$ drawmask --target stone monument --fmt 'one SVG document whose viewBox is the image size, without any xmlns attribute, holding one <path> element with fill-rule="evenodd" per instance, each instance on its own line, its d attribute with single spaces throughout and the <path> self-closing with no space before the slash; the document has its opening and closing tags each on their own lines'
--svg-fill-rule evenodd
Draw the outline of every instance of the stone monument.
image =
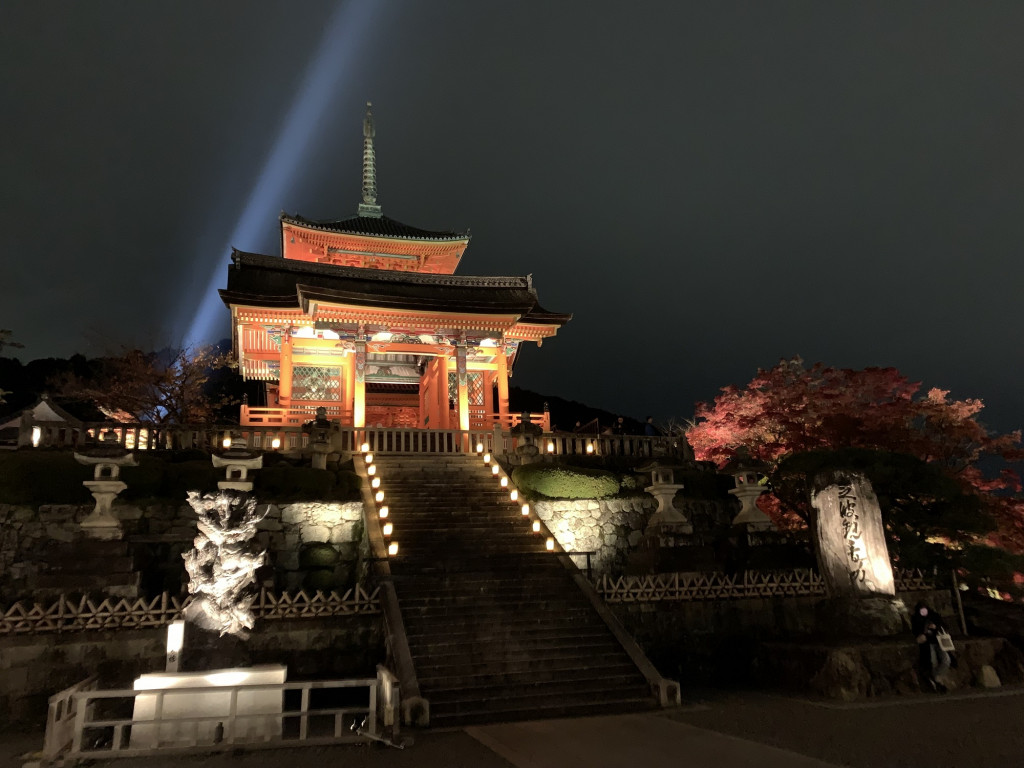
<svg viewBox="0 0 1024 768">
<path fill-rule="evenodd" d="M 816 512 L 815 527 L 815 546 L 821 575 L 829 598 L 822 607 L 819 617 L 822 623 L 842 634 L 871 635 L 892 635 L 905 631 L 909 621 L 905 604 L 895 598 L 895 585 L 879 503 L 868 479 L 861 473 L 848 470 L 835 470 L 820 473 L 814 477 L 811 488 L 811 503 Z"/>
<path fill-rule="evenodd" d="M 683 468 L 681 466 L 657 460 L 649 464 L 637 468 L 637 472 L 650 472 L 652 477 L 651 485 L 644 488 L 645 492 L 653 496 L 658 501 L 658 507 L 649 519 L 646 532 L 651 533 L 663 528 L 670 528 L 674 533 L 693 534 L 693 526 L 684 513 L 674 507 L 674 498 L 677 492 L 684 488 L 683 484 L 675 482 L 675 471 Z"/>
<path fill-rule="evenodd" d="M 81 453 L 74 453 L 74 457 L 79 464 L 94 466 L 94 476 L 92 480 L 83 481 L 83 485 L 89 489 L 95 500 L 95 508 L 80 524 L 87 537 L 104 540 L 114 540 L 122 538 L 122 531 L 120 521 L 113 513 L 111 508 L 114 500 L 119 493 L 127 488 L 127 484 L 120 480 L 120 469 L 124 466 L 138 466 L 132 453 L 121 447 L 115 432 L 107 430 L 100 435 L 100 443 L 98 447 Z"/>
</svg>

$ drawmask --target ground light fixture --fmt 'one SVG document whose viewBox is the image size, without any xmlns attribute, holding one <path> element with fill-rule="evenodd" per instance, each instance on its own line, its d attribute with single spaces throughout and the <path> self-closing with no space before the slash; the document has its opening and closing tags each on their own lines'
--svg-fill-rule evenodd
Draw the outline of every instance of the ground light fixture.
<svg viewBox="0 0 1024 768">
<path fill-rule="evenodd" d="M 483 444 L 478 442 L 476 445 L 476 452 L 479 453 L 483 453 L 484 449 L 484 448 Z"/>
<path fill-rule="evenodd" d="M 272 450 L 279 450 L 281 446 L 281 441 L 280 437 L 274 437 L 271 442 L 271 446 Z"/>
<path fill-rule="evenodd" d="M 508 478 L 504 476 L 500 478 L 500 486 L 505 489 L 508 485 Z"/>
<path fill-rule="evenodd" d="M 525 503 L 522 506 L 522 515 L 524 516 L 528 516 L 530 512 L 530 509 L 529 504 Z"/>
<path fill-rule="evenodd" d="M 372 464 L 373 462 L 374 457 L 372 453 L 368 453 L 364 455 L 364 460 L 366 464 Z"/>
<path fill-rule="evenodd" d="M 499 474 L 500 470 L 499 466 L 496 464 L 492 466 L 492 474 L 496 476 Z"/>
<path fill-rule="evenodd" d="M 379 518 L 383 519 L 388 517 L 389 513 L 389 506 L 385 505 L 379 508 L 378 512 Z"/>
<path fill-rule="evenodd" d="M 376 467 L 374 464 L 370 464 L 367 468 L 366 470 L 368 475 L 372 476 L 376 474 Z"/>
<path fill-rule="evenodd" d="M 510 491 L 510 500 L 514 502 L 517 501 L 518 497 L 518 491 L 514 489 Z"/>
<path fill-rule="evenodd" d="M 369 453 L 370 449 L 370 447 L 368 443 L 364 442 L 365 443 L 362 443 L 360 448 L 361 452 L 365 453 Z"/>
<path fill-rule="evenodd" d="M 376 494 L 375 495 L 375 501 L 379 503 L 383 501 L 384 499 L 384 494 L 383 490 L 378 490 Z"/>
<path fill-rule="evenodd" d="M 588 442 L 586 446 L 586 454 L 590 454 L 594 453 L 594 448 L 593 444 Z"/>
<path fill-rule="evenodd" d="M 554 453 L 555 449 L 555 445 L 554 442 L 549 441 L 547 445 L 547 452 L 550 453 Z"/>
<path fill-rule="evenodd" d="M 555 542 L 553 537 L 547 538 L 545 546 L 548 551 L 553 551 Z"/>
<path fill-rule="evenodd" d="M 227 436 L 223 438 L 222 443 L 223 448 L 227 449 L 231 449 L 231 436 Z"/>
<path fill-rule="evenodd" d="M 382 528 L 382 532 L 384 536 L 390 536 L 393 531 L 393 524 L 390 522 L 386 522 Z"/>
<path fill-rule="evenodd" d="M 398 554 L 398 542 L 391 542 L 388 547 L 388 553 L 390 556 L 394 556 Z"/>
<path fill-rule="evenodd" d="M 534 520 L 532 526 L 533 532 L 538 533 L 541 531 L 541 520 Z"/>
<path fill-rule="evenodd" d="M 380 487 L 381 481 L 379 477 L 374 477 L 371 482 L 371 488 L 376 489 Z"/>
</svg>

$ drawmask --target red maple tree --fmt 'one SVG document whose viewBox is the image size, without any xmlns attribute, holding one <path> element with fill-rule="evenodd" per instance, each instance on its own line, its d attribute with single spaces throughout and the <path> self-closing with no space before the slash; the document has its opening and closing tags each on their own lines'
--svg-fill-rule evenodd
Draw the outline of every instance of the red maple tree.
<svg viewBox="0 0 1024 768">
<path fill-rule="evenodd" d="M 787 457 L 806 452 L 856 448 L 903 454 L 942 468 L 945 475 L 956 480 L 965 493 L 978 494 L 998 525 L 989 542 L 1024 553 L 1024 501 L 1008 494 L 1022 490 L 1019 476 L 1007 466 L 994 476 L 985 474 L 978 463 L 999 460 L 1005 463 L 1024 461 L 1020 431 L 1008 434 L 992 434 L 975 418 L 984 407 L 981 399 L 951 400 L 948 391 L 933 388 L 921 395 L 921 383 L 911 381 L 894 368 L 836 369 L 819 363 L 807 368 L 801 359 L 784 360 L 770 370 L 761 370 L 746 387 L 726 386 L 712 404 L 698 403 L 695 423 L 686 433 L 697 458 L 723 464 L 742 446 L 773 470 Z M 787 510 L 783 500 L 766 493 L 761 508 L 781 522 Z"/>
</svg>

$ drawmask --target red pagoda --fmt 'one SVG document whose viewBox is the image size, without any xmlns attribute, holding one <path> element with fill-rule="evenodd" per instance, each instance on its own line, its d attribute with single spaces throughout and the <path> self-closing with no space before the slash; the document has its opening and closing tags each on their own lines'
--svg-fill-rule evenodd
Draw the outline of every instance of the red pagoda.
<svg viewBox="0 0 1024 768">
<path fill-rule="evenodd" d="M 285 214 L 280 216 L 282 257 L 233 251 L 227 287 L 219 292 L 231 312 L 233 345 L 243 377 L 265 382 L 266 406 L 242 405 L 241 425 L 295 426 L 311 420 L 319 406 L 342 425 L 463 430 L 513 426 L 519 419 L 508 409 L 508 380 L 522 344 L 551 338 L 572 315 L 548 312 L 541 307 L 530 276 L 467 276 L 454 274 L 471 239 L 467 233 L 420 230 L 383 215 L 377 197 L 373 119 L 369 103 L 364 123 L 362 202 L 355 217 L 334 221 L 313 221 Z"/>
</svg>

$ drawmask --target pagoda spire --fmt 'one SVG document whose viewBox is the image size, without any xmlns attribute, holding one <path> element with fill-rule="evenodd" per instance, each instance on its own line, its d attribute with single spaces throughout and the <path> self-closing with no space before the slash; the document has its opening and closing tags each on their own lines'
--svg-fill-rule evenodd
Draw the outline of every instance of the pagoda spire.
<svg viewBox="0 0 1024 768">
<path fill-rule="evenodd" d="M 377 202 L 376 168 L 374 142 L 375 130 L 373 120 L 371 101 L 366 103 L 367 108 L 363 124 L 363 136 L 362 189 L 362 201 L 358 207 L 358 215 L 378 218 L 382 216 L 381 206 Z"/>
</svg>

